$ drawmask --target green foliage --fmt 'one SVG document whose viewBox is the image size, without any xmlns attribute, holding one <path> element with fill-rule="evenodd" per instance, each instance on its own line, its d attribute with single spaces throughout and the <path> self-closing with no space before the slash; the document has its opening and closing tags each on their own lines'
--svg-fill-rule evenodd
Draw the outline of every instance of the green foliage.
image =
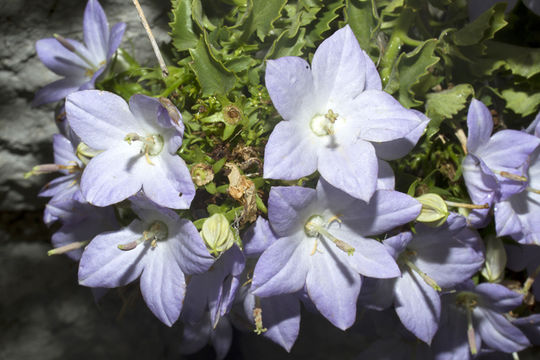
<svg viewBox="0 0 540 360">
<path fill-rule="evenodd" d="M 234 86 L 235 82 L 235 78 L 234 74 L 223 66 L 219 61 L 212 57 L 202 37 L 201 37 L 194 49 L 190 49 L 190 53 L 193 59 L 193 63 L 192 67 L 201 86 L 203 96 L 206 95 L 226 95 Z"/>
<path fill-rule="evenodd" d="M 246 23 L 245 35 L 249 36 L 255 32 L 262 42 L 266 36 L 273 28 L 273 24 L 280 16 L 281 11 L 286 4 L 286 0 L 247 0 L 253 3 L 251 11 Z"/>
<path fill-rule="evenodd" d="M 469 84 L 461 84 L 449 89 L 438 92 L 427 94 L 426 109 L 426 114 L 431 120 L 428 126 L 427 135 L 428 139 L 437 133 L 443 120 L 452 118 L 456 115 L 468 105 L 470 96 L 474 94 L 474 88 Z"/>
<path fill-rule="evenodd" d="M 402 53 L 397 60 L 392 70 L 389 82 L 386 86 L 385 90 L 391 93 L 397 92 L 397 97 L 401 104 L 407 107 L 414 107 L 422 104 L 422 101 L 415 99 L 416 92 L 415 88 L 421 87 L 427 83 L 431 85 L 430 87 L 435 86 L 439 79 L 433 77 L 430 70 L 433 66 L 439 62 L 440 58 L 434 55 L 438 41 L 435 39 L 430 39 L 423 43 L 410 53 Z"/>
<path fill-rule="evenodd" d="M 391 164 L 395 170 L 398 189 L 418 195 L 428 191 L 456 201 L 469 201 L 461 176 L 461 163 L 464 153 L 455 135 L 456 131 L 466 131 L 466 111 L 473 95 L 482 100 L 499 115 L 497 119 L 504 126 L 519 124 L 515 128 L 523 127 L 540 108 L 540 49 L 532 47 L 530 26 L 536 19 L 504 13 L 505 4 L 497 4 L 472 22 L 468 20 L 466 1 L 430 0 L 173 0 L 170 18 L 169 77 L 163 78 L 159 69 L 142 68 L 126 51 L 119 51 L 99 87 L 116 92 L 127 99 L 136 92 L 159 97 L 167 97 L 181 109 L 185 126 L 184 142 L 179 152 L 190 168 L 196 164 L 208 165 L 215 176 L 210 182 L 199 187 L 192 208 L 186 215 L 224 213 L 229 221 L 238 223 L 243 204 L 229 196 L 228 163 L 235 163 L 256 187 L 255 199 L 258 214 L 267 212 L 265 204 L 271 184 L 287 184 L 261 178 L 264 147 L 273 128 L 281 119 L 272 104 L 264 85 L 265 61 L 286 56 L 300 56 L 310 62 L 317 46 L 332 33 L 346 24 L 350 25 L 361 46 L 375 63 L 381 75 L 384 88 L 405 106 L 425 113 L 431 119 L 425 135 L 411 154 Z M 316 175 L 299 181 L 311 186 L 316 183 Z M 196 221 L 198 227 L 204 222 L 204 218 Z"/>
</svg>

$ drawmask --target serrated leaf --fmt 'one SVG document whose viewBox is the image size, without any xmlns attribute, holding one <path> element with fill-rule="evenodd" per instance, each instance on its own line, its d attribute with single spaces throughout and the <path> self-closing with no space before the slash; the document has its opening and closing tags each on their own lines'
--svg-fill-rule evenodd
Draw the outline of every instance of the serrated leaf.
<svg viewBox="0 0 540 360">
<path fill-rule="evenodd" d="M 275 59 L 286 56 L 302 56 L 302 50 L 304 47 L 306 42 L 304 38 L 305 32 L 305 28 L 301 28 L 298 34 L 295 38 L 287 38 L 288 31 L 284 30 L 273 43 L 271 47 L 267 53 L 265 59 L 271 58 Z"/>
<path fill-rule="evenodd" d="M 259 39 L 263 41 L 273 27 L 273 24 L 280 16 L 281 11 L 286 4 L 286 0 L 251 0 L 253 4 L 252 10 L 246 22 L 246 26 L 245 33 L 248 38 L 251 34 L 256 32 Z"/>
<path fill-rule="evenodd" d="M 467 106 L 469 96 L 474 95 L 474 88 L 469 84 L 460 84 L 452 88 L 439 92 L 427 94 L 426 109 L 426 114 L 431 120 L 428 126 L 427 133 L 427 137 L 428 139 L 438 131 L 441 123 L 445 119 L 451 118 Z"/>
<path fill-rule="evenodd" d="M 434 55 L 435 50 L 439 40 L 435 39 L 430 39 L 423 43 L 411 52 L 406 54 L 401 54 L 395 63 L 388 83 L 385 88 L 386 92 L 393 93 L 398 90 L 398 99 L 402 105 L 408 108 L 420 105 L 423 103 L 415 98 L 412 90 L 414 86 L 420 84 L 425 76 L 430 76 L 429 68 L 435 65 L 440 59 L 439 57 Z"/>
<path fill-rule="evenodd" d="M 540 104 L 540 93 L 536 93 L 532 94 L 525 92 L 512 89 L 506 89 L 501 92 L 502 99 L 506 100 L 507 106 L 509 108 L 519 115 L 526 116 L 532 114 L 536 112 Z"/>
<path fill-rule="evenodd" d="M 172 39 L 173 46 L 179 51 L 187 50 L 195 47 L 198 41 L 198 36 L 194 33 L 191 15 L 192 14 L 191 1 L 179 0 L 173 0 L 172 5 L 172 11 L 173 21 L 169 23 L 171 30 L 170 35 Z"/>
<path fill-rule="evenodd" d="M 511 72 L 515 75 L 519 75 L 528 79 L 540 72 L 540 49 L 523 47 L 494 41 L 488 41 L 484 44 L 487 46 L 485 57 L 477 60 L 471 64 L 473 74 L 484 75 L 492 75 L 494 71 L 501 69 L 507 70 Z"/>
<path fill-rule="evenodd" d="M 219 94 L 225 95 L 234 87 L 236 79 L 234 75 L 220 63 L 211 57 L 208 49 L 202 36 L 198 42 L 195 48 L 189 50 L 190 54 L 193 59 L 191 66 L 198 80 L 202 90 L 203 96 Z"/>
<path fill-rule="evenodd" d="M 378 26 L 379 21 L 376 12 L 376 7 L 373 0 L 347 0 L 345 11 L 345 22 L 349 24 L 362 48 L 367 51 L 373 44 L 372 40 L 374 35 L 374 32 Z"/>
<path fill-rule="evenodd" d="M 456 45 L 461 46 L 469 46 L 477 44 L 485 40 L 491 39 L 495 33 L 507 25 L 504 11 L 507 5 L 503 3 L 498 3 L 487 11 L 483 13 L 475 20 L 462 28 L 453 34 L 453 40 Z"/>
<path fill-rule="evenodd" d="M 306 37 L 307 42 L 308 46 L 314 47 L 315 43 L 323 39 L 323 33 L 331 29 L 330 23 L 340 16 L 336 12 L 345 6 L 344 0 L 340 0 L 330 4 L 324 9 L 315 26 L 309 33 Z"/>
</svg>

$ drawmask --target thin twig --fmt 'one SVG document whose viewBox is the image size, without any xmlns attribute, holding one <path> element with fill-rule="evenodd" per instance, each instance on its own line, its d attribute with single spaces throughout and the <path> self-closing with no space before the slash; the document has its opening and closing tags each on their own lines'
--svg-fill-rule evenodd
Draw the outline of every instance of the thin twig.
<svg viewBox="0 0 540 360">
<path fill-rule="evenodd" d="M 154 37 L 141 7 L 138 0 L 132 0 L 137 10 L 143 26 L 145 29 L 150 40 L 152 47 L 162 71 L 162 75 L 165 79 L 169 74 L 169 73 L 156 41 Z"/>
</svg>

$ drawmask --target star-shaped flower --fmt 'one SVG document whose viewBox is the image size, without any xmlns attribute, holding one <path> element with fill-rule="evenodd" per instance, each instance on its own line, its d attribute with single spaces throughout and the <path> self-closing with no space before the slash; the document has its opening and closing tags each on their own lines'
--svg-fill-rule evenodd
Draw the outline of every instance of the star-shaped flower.
<svg viewBox="0 0 540 360">
<path fill-rule="evenodd" d="M 523 188 L 521 192 L 514 194 L 506 199 L 497 203 L 494 207 L 495 223 L 498 236 L 503 236 L 508 235 L 521 244 L 531 244 L 540 245 L 540 147 L 529 156 L 529 164 L 522 182 Z M 540 140 L 540 124 L 537 123 L 535 128 L 531 129 L 535 134 L 535 139 Z M 536 119 L 540 119 L 540 115 Z"/>
<path fill-rule="evenodd" d="M 66 102 L 67 117 L 71 127 L 84 143 L 101 153 L 91 159 L 83 172 L 81 180 L 81 190 L 86 200 L 96 206 L 105 206 L 117 203 L 136 194 L 141 188 L 146 196 L 161 206 L 177 209 L 184 209 L 188 208 L 195 194 L 195 188 L 185 162 L 176 153 L 182 143 L 183 127 L 180 112 L 171 104 L 162 105 L 160 100 L 142 95 L 132 95 L 128 105 L 121 97 L 108 92 L 93 90 L 85 90 L 69 95 Z"/>
<path fill-rule="evenodd" d="M 436 360 L 459 359 L 472 359 L 482 349 L 491 349 L 506 353 L 511 353 L 523 350 L 530 344 L 526 336 L 503 315 L 522 304 L 522 296 L 499 284 L 483 283 L 476 286 L 470 281 L 459 287 L 456 292 L 449 293 L 443 296 L 440 328 L 433 341 L 432 347 L 434 351 Z"/>
<path fill-rule="evenodd" d="M 93 89 L 96 80 L 103 72 L 108 62 L 120 44 L 125 28 L 125 23 L 117 23 L 110 29 L 103 9 L 97 0 L 89 0 L 86 6 L 83 21 L 83 29 L 84 45 L 77 41 L 60 37 L 42 39 L 37 41 L 36 46 L 37 55 L 47 68 L 64 78 L 56 81 L 44 87 L 37 92 L 33 102 L 34 106 L 57 101 L 78 90 Z"/>
<path fill-rule="evenodd" d="M 381 234 L 395 227 L 414 220 L 420 212 L 420 204 L 409 196 L 394 191 L 384 190 L 377 191 L 369 203 L 354 198 L 327 183 L 324 179 L 320 179 L 316 190 L 302 187 L 273 187 L 270 192 L 268 212 L 270 225 L 278 240 L 272 243 L 261 256 L 255 268 L 252 286 L 254 295 L 263 297 L 296 292 L 305 288 L 310 298 L 321 313 L 339 328 L 344 329 L 352 325 L 356 316 L 356 301 L 361 287 L 362 275 L 379 278 L 390 278 L 399 276 L 400 272 L 396 262 L 381 243 L 368 237 L 374 235 Z"/>
<path fill-rule="evenodd" d="M 491 136 L 493 125 L 491 114 L 486 106 L 480 101 L 473 99 L 470 105 L 467 117 L 468 134 L 467 145 L 468 154 L 464 158 L 462 166 L 464 179 L 470 196 L 473 202 L 480 205 L 487 204 L 491 207 L 493 203 L 506 199 L 512 195 L 523 191 L 526 186 L 526 178 L 529 156 L 540 144 L 540 139 L 521 131 L 511 130 L 502 130 Z M 476 226 L 485 225 L 489 208 L 479 210 L 474 210 L 469 218 L 472 224 Z"/>
<path fill-rule="evenodd" d="M 275 127 L 265 148 L 264 178 L 294 180 L 318 171 L 327 182 L 357 198 L 368 201 L 376 189 L 378 162 L 374 144 L 382 144 L 402 139 L 405 149 L 410 142 L 416 142 L 428 123 L 415 112 L 406 109 L 387 93 L 381 90 L 381 81 L 374 64 L 360 47 L 350 27 L 346 26 L 321 43 L 314 55 L 311 69 L 307 62 L 297 57 L 286 57 L 268 61 L 266 71 L 265 82 L 274 105 L 284 120 Z"/>
<path fill-rule="evenodd" d="M 173 211 L 159 207 L 136 196 L 132 208 L 140 220 L 135 220 L 127 227 L 122 230 L 100 234 L 92 240 L 83 253 L 79 268 L 79 283 L 84 286 L 110 288 L 123 286 L 140 277 L 140 285 L 143 298 L 152 312 L 166 325 L 171 326 L 178 318 L 181 311 L 186 289 L 185 275 L 199 274 L 208 270 L 214 261 L 193 223 L 187 220 L 179 218 Z"/>
<path fill-rule="evenodd" d="M 416 233 L 405 232 L 385 240 L 384 244 L 397 261 L 403 274 L 395 279 L 370 279 L 366 280 L 367 289 L 362 288 L 361 303 L 367 303 L 373 307 L 379 309 L 388 307 L 393 302 L 398 316 L 405 327 L 423 341 L 429 345 L 438 328 L 440 313 L 440 297 L 438 291 L 448 288 L 467 280 L 479 270 L 483 263 L 484 258 L 482 252 L 483 245 L 477 232 L 467 227 L 465 219 L 457 214 L 451 214 L 444 225 L 435 228 L 419 224 L 415 227 Z"/>
</svg>

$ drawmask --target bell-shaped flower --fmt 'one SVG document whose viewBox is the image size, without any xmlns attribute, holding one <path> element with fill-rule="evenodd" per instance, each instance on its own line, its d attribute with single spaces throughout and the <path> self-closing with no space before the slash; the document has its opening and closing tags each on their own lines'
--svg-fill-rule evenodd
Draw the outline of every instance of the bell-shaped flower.
<svg viewBox="0 0 540 360">
<path fill-rule="evenodd" d="M 68 215 L 61 218 L 62 225 L 52 236 L 51 241 L 54 249 L 49 251 L 48 255 L 66 254 L 67 256 L 76 261 L 80 260 L 84 249 L 93 238 L 102 233 L 109 231 L 117 231 L 120 227 L 115 216 L 113 207 L 95 207 L 85 202 L 74 202 L 69 210 Z"/>
<path fill-rule="evenodd" d="M 264 297 L 297 292 L 305 288 L 309 297 L 321 314 L 342 330 L 353 325 L 356 315 L 356 303 L 362 280 L 362 275 L 379 278 L 390 278 L 399 276 L 400 272 L 396 262 L 381 243 L 368 237 L 387 232 L 395 227 L 413 220 L 419 215 L 421 205 L 409 196 L 395 191 L 381 190 L 376 192 L 369 203 L 352 197 L 321 179 L 315 189 L 299 187 L 273 187 L 270 192 L 268 211 L 270 225 L 278 240 L 272 243 L 261 255 L 254 270 L 252 289 L 254 295 Z"/>
<path fill-rule="evenodd" d="M 193 324 L 201 322 L 205 313 L 209 313 L 212 327 L 216 327 L 221 318 L 229 312 L 241 283 L 240 277 L 245 266 L 245 258 L 241 250 L 234 244 L 230 249 L 222 253 L 216 260 L 212 267 L 205 273 L 192 276 L 187 287 L 187 294 L 184 303 L 182 318 L 184 321 Z"/>
<path fill-rule="evenodd" d="M 181 311 L 186 289 L 185 275 L 199 274 L 207 271 L 214 262 L 192 221 L 179 218 L 177 214 L 170 210 L 159 207 L 138 197 L 133 199 L 132 209 L 139 218 L 131 222 L 129 226 L 118 231 L 104 233 L 95 237 L 86 248 L 81 259 L 79 269 L 79 283 L 85 286 L 94 287 L 113 288 L 126 285 L 140 277 L 140 285 L 143 298 L 150 309 L 164 324 L 171 326 L 178 318 Z"/>
<path fill-rule="evenodd" d="M 498 237 L 508 235 L 521 244 L 531 244 L 540 245 L 540 147 L 530 155 L 528 168 L 523 179 L 523 191 L 513 195 L 495 205 L 494 210 L 496 228 Z M 540 124 L 537 124 L 534 130 L 535 134 L 535 138 L 540 141 Z M 539 115 L 536 119 L 540 119 Z"/>
<path fill-rule="evenodd" d="M 465 219 L 457 214 L 451 213 L 444 225 L 434 228 L 419 223 L 415 228 L 415 235 L 409 232 L 400 234 L 385 240 L 384 244 L 396 260 L 402 272 L 401 276 L 395 279 L 368 279 L 360 296 L 360 303 L 379 309 L 383 309 L 387 307 L 393 302 L 397 314 L 405 327 L 423 341 L 429 345 L 438 328 L 441 304 L 439 292 L 467 280 L 479 270 L 483 263 L 482 242 L 477 232 L 467 227 Z"/>
<path fill-rule="evenodd" d="M 84 165 L 82 161 L 76 156 L 76 143 L 61 134 L 55 134 L 53 138 L 54 160 L 54 164 L 45 164 L 36 166 L 29 174 L 35 174 L 53 172 L 57 171 L 64 174 L 46 184 L 39 194 L 39 196 L 51 198 L 44 211 L 44 222 L 49 225 L 59 219 L 70 215 L 73 207 L 79 202 L 85 202 L 80 190 L 80 180 Z"/>
<path fill-rule="evenodd" d="M 524 270 L 526 271 L 527 277 L 533 281 L 529 289 L 537 300 L 540 299 L 540 246 L 536 245 L 513 245 L 507 244 L 505 248 L 507 255 L 507 268 L 515 272 L 520 272 Z"/>
<path fill-rule="evenodd" d="M 501 285 L 489 283 L 483 283 L 476 286 L 470 281 L 458 287 L 457 291 L 448 293 L 442 296 L 442 304 L 441 321 L 438 332 L 434 338 L 432 345 L 436 360 L 464 360 L 471 359 L 483 349 L 490 349 L 506 353 L 511 353 L 521 351 L 530 345 L 526 336 L 503 315 L 522 304 L 522 296 Z"/>
<path fill-rule="evenodd" d="M 110 29 L 105 13 L 97 0 L 89 0 L 85 9 L 83 21 L 83 30 L 84 44 L 71 39 L 66 39 L 57 35 L 53 38 L 48 38 L 37 41 L 36 46 L 37 55 L 47 68 L 64 78 L 56 81 L 44 87 L 37 92 L 33 102 L 34 106 L 61 100 L 71 93 L 80 90 L 93 89 L 96 80 L 103 72 L 108 62 L 120 44 L 125 28 L 125 23 L 117 23 Z"/>
<path fill-rule="evenodd" d="M 297 294 L 284 294 L 268 297 L 264 297 L 256 296 L 251 293 L 251 287 L 250 287 L 241 292 L 242 302 L 244 313 L 247 319 L 254 327 L 255 332 L 271 340 L 282 347 L 289 353 L 299 334 L 301 314 L 300 313 L 300 300 Z M 257 258 L 273 243 L 278 240 L 271 228 L 267 220 L 259 217 L 255 223 L 249 228 L 243 238 L 245 255 L 249 258 Z"/>
<path fill-rule="evenodd" d="M 284 57 L 267 62 L 265 82 L 274 105 L 284 120 L 273 129 L 265 149 L 264 178 L 295 180 L 318 171 L 327 182 L 354 197 L 368 201 L 376 189 L 378 174 L 378 159 L 374 145 L 393 142 L 402 139 L 405 144 L 397 144 L 399 149 L 408 147 L 409 142 L 416 142 L 428 123 L 415 112 L 404 108 L 390 95 L 382 90 L 380 77 L 373 62 L 360 47 L 351 29 L 347 25 L 322 42 L 314 54 L 311 70 L 308 63 L 299 57 Z M 399 151 L 394 153 L 390 147 L 383 147 L 388 153 L 383 159 L 399 157 Z"/>
<path fill-rule="evenodd" d="M 71 127 L 86 145 L 101 152 L 89 161 L 82 175 L 81 182 L 82 194 L 87 201 L 96 206 L 107 206 L 121 201 L 136 194 L 142 189 L 145 196 L 161 206 L 176 209 L 188 209 L 195 194 L 195 188 L 186 164 L 176 153 L 182 143 L 183 127 L 180 112 L 167 100 L 160 100 L 142 95 L 133 95 L 128 104 L 120 97 L 112 93 L 94 90 L 86 90 L 69 95 L 66 102 L 67 117 Z"/>
<path fill-rule="evenodd" d="M 207 312 L 200 322 L 193 324 L 188 322 L 184 324 L 182 339 L 179 345 L 180 354 L 193 354 L 204 348 L 207 344 L 211 344 L 215 351 L 216 355 L 216 360 L 221 360 L 225 358 L 231 346 L 233 337 L 233 330 L 228 317 L 221 318 L 217 324 L 213 325 L 210 316 Z"/>
<path fill-rule="evenodd" d="M 491 136 L 493 125 L 492 117 L 487 107 L 480 101 L 473 99 L 470 105 L 467 117 L 468 134 L 467 145 L 467 154 L 462 163 L 463 175 L 470 197 L 475 204 L 481 205 L 488 204 L 487 209 L 473 210 L 469 218 L 470 222 L 477 227 L 485 225 L 489 208 L 496 202 L 505 200 L 512 195 L 523 191 L 526 187 L 526 178 L 529 156 L 540 144 L 540 139 L 521 131 L 511 130 L 502 130 Z"/>
</svg>

